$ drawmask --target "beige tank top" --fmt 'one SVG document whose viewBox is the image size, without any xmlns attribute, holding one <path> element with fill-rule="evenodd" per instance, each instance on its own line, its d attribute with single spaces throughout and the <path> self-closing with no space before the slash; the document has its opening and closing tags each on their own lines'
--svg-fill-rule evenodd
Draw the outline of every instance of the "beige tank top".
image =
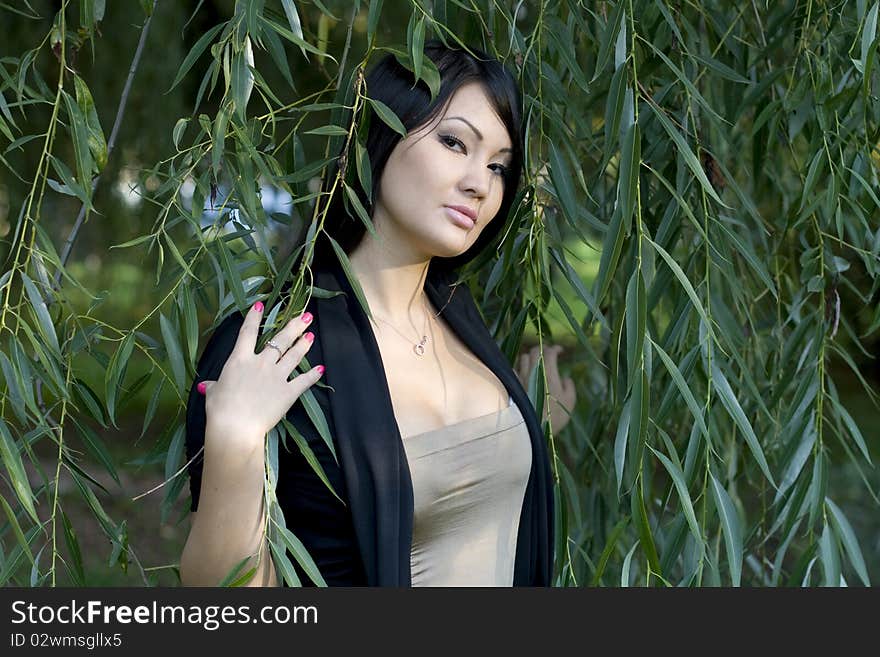
<svg viewBox="0 0 880 657">
<path fill-rule="evenodd" d="M 512 586 L 519 520 L 531 466 L 532 454 L 528 429 L 518 407 L 511 399 L 506 409 L 427 432 L 406 437 L 403 442 L 411 474 L 414 497 L 414 523 L 411 553 L 412 586 Z"/>
</svg>

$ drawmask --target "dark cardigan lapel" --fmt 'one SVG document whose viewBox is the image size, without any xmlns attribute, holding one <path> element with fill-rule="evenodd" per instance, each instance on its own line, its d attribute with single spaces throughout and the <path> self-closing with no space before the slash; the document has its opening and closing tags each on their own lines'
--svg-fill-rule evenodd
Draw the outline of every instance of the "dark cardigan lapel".
<svg viewBox="0 0 880 657">
<path fill-rule="evenodd" d="M 369 322 L 339 265 L 314 270 L 314 285 L 327 291 L 343 291 L 343 295 L 315 299 L 317 332 L 322 346 L 331 410 L 340 462 L 344 475 L 358 545 L 369 586 L 411 587 L 410 556 L 413 525 L 413 492 L 409 468 L 393 408 L 379 348 Z M 513 585 L 549 586 L 552 575 L 554 528 L 553 489 L 549 461 L 540 424 L 525 391 L 483 322 L 466 285 L 452 287 L 452 276 L 434 265 L 430 266 L 425 288 L 428 298 L 460 339 L 499 378 L 523 414 L 532 444 L 532 466 L 525 494 L 518 533 Z"/>
</svg>

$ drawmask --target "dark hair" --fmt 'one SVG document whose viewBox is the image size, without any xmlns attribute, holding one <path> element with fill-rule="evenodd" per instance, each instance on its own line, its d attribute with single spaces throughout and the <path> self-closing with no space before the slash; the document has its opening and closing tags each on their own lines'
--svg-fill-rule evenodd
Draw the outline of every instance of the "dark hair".
<svg viewBox="0 0 880 657">
<path fill-rule="evenodd" d="M 523 164 L 523 149 L 521 99 L 519 88 L 515 79 L 502 63 L 479 50 L 471 48 L 473 55 L 464 50 L 451 48 L 434 39 L 424 45 L 424 54 L 437 66 L 441 83 L 438 95 L 432 101 L 429 87 L 422 79 L 415 85 L 413 73 L 401 64 L 393 54 L 386 55 L 365 76 L 367 95 L 391 108 L 409 132 L 428 124 L 444 110 L 454 93 L 463 85 L 470 82 L 480 83 L 509 134 L 512 142 L 512 159 L 505 175 L 503 198 L 497 214 L 467 251 L 452 258 L 435 257 L 436 265 L 447 271 L 454 270 L 473 259 L 492 243 L 502 230 L 516 195 Z M 371 213 L 372 200 L 376 198 L 382 173 L 391 153 L 402 137 L 373 113 L 368 119 L 369 127 L 366 148 L 370 161 L 372 187 L 368 197 L 359 183 L 350 182 L 367 211 Z M 336 191 L 323 227 L 348 255 L 359 244 L 367 230 L 354 211 L 346 208 L 345 194 Z M 317 240 L 314 261 L 320 263 L 336 256 L 329 241 L 321 234 Z M 324 184 L 324 190 L 336 172 L 335 168 Z M 356 169 L 352 161 L 348 170 Z"/>
</svg>

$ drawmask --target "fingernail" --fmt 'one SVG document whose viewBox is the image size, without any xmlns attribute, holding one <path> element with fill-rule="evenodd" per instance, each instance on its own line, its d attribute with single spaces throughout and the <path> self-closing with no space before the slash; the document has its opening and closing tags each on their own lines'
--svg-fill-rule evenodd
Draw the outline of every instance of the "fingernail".
<svg viewBox="0 0 880 657">
<path fill-rule="evenodd" d="M 260 301 L 259 301 L 254 304 L 254 308 L 257 312 L 261 313 L 262 312 L 264 308 L 264 304 Z"/>
<path fill-rule="evenodd" d="M 318 369 L 319 375 L 323 375 L 324 371 L 325 373 L 325 368 L 323 365 L 319 365 L 316 367 L 317 371 Z"/>
<path fill-rule="evenodd" d="M 311 332 L 306 332 L 303 337 L 309 342 L 313 341 L 315 337 L 313 333 Z"/>
<path fill-rule="evenodd" d="M 309 312 L 305 312 L 301 317 L 302 321 L 307 324 L 311 322 L 313 318 L 312 314 Z"/>
<path fill-rule="evenodd" d="M 205 395 L 206 393 L 206 383 L 204 382 L 200 382 L 197 386 L 197 390 L 200 394 Z"/>
</svg>

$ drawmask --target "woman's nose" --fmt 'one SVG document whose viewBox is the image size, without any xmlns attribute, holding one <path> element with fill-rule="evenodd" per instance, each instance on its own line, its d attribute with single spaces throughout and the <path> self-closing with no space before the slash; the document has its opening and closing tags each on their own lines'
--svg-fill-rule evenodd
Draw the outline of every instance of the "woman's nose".
<svg viewBox="0 0 880 657">
<path fill-rule="evenodd" d="M 473 167 L 469 168 L 462 178 L 460 186 L 464 191 L 480 198 L 484 198 L 489 192 L 492 180 L 493 173 L 486 167 L 481 166 L 479 167 Z"/>
</svg>

